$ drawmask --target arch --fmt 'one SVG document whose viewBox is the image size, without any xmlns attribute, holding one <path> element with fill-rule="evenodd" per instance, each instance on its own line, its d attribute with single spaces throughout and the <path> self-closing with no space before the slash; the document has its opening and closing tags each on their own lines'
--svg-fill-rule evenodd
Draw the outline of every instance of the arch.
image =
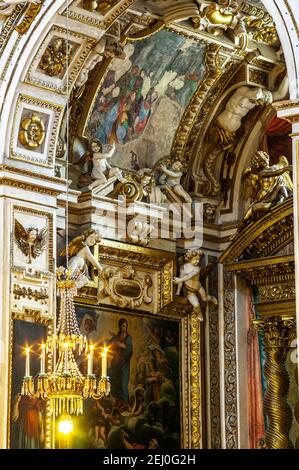
<svg viewBox="0 0 299 470">
<path fill-rule="evenodd" d="M 297 4 L 295 8 L 294 2 L 287 0 L 262 0 L 263 4 L 270 13 L 276 26 L 278 35 L 280 39 L 285 58 L 289 80 L 290 96 L 291 101 L 299 97 L 299 65 L 298 61 L 299 51 L 299 12 Z"/>
</svg>

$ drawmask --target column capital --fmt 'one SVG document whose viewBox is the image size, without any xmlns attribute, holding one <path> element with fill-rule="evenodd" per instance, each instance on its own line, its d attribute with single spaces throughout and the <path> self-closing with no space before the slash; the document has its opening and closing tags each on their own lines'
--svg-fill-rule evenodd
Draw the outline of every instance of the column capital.
<svg viewBox="0 0 299 470">
<path fill-rule="evenodd" d="M 289 342 L 295 337 L 296 333 L 296 323 L 294 318 L 288 316 L 284 317 L 265 317 L 261 319 L 254 320 L 254 326 L 257 331 L 263 333 L 265 342 L 265 348 L 284 348 L 288 347 Z"/>
</svg>

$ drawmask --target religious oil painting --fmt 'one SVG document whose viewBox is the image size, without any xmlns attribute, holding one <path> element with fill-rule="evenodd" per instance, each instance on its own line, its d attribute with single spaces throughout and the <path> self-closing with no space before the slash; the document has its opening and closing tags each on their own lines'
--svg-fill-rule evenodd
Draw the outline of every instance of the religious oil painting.
<svg viewBox="0 0 299 470">
<path fill-rule="evenodd" d="M 25 374 L 25 348 L 30 345 L 30 375 L 35 378 L 40 371 L 40 345 L 46 340 L 47 326 L 40 323 L 33 323 L 20 320 L 14 320 L 13 325 L 13 341 L 12 360 L 11 364 L 12 368 L 11 399 L 10 428 L 10 448 L 17 449 L 43 449 L 45 445 L 45 404 L 42 400 L 21 395 L 22 381 Z"/>
<path fill-rule="evenodd" d="M 136 158 L 140 168 L 147 167 L 152 168 L 155 163 L 170 152 L 173 139 L 185 109 L 205 75 L 205 66 L 204 62 L 205 46 L 200 42 L 191 40 L 170 31 L 164 30 L 143 40 L 127 44 L 125 48 L 126 59 L 114 59 L 104 78 L 90 114 L 85 132 L 89 139 L 97 138 L 104 144 L 116 143 L 116 151 L 112 159 L 114 164 L 121 168 L 136 168 Z"/>
<path fill-rule="evenodd" d="M 104 344 L 109 348 L 107 367 L 107 371 L 111 384 L 111 392 L 109 397 L 104 397 L 97 401 L 89 400 L 84 403 L 84 415 L 74 419 L 74 428 L 71 447 L 76 448 L 139 449 L 173 449 L 181 447 L 180 392 L 179 336 L 180 330 L 179 321 L 128 314 L 124 314 L 81 307 L 77 307 L 77 315 L 81 330 L 95 346 L 95 358 L 93 370 L 97 377 L 101 377 L 101 366 L 100 351 Z M 79 369 L 86 374 L 86 356 L 78 357 Z"/>
</svg>

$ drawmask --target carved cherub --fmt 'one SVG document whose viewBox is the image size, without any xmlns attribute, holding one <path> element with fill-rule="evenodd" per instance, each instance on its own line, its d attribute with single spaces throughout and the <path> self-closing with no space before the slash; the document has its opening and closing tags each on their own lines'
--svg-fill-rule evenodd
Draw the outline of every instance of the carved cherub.
<svg viewBox="0 0 299 470">
<path fill-rule="evenodd" d="M 101 236 L 98 231 L 93 229 L 89 229 L 84 232 L 81 236 L 76 237 L 72 240 L 68 246 L 68 254 L 70 258 L 69 260 L 68 267 L 71 276 L 76 276 L 82 274 L 85 278 L 85 284 L 90 280 L 89 269 L 89 265 L 93 266 L 100 272 L 103 270 L 100 264 L 91 252 L 90 248 L 94 246 L 101 241 Z M 66 249 L 64 249 L 60 255 L 66 257 Z"/>
<path fill-rule="evenodd" d="M 244 195 L 243 196 L 245 200 L 251 199 L 252 203 L 248 209 L 244 217 L 244 222 L 248 222 L 257 214 L 267 211 L 273 206 L 277 204 L 282 203 L 285 199 L 293 194 L 293 184 L 289 174 L 292 169 L 285 156 L 280 156 L 277 164 L 270 166 L 270 156 L 265 152 L 259 151 L 252 157 L 251 168 L 247 168 L 243 174 Z"/>
<path fill-rule="evenodd" d="M 109 151 L 105 152 L 104 153 L 102 145 L 100 141 L 95 139 L 91 144 L 92 160 L 93 167 L 92 169 L 91 176 L 94 181 L 88 186 L 90 190 L 94 190 L 99 188 L 108 181 L 111 177 L 116 177 L 118 181 L 124 181 L 121 171 L 116 167 L 112 167 L 107 160 L 111 158 L 115 150 L 115 144 L 112 145 Z"/>
<path fill-rule="evenodd" d="M 160 167 L 162 174 L 159 179 L 160 188 L 163 189 L 169 187 L 179 198 L 183 202 L 192 203 L 192 198 L 185 190 L 181 184 L 181 179 L 183 175 L 182 168 L 183 170 L 183 165 L 179 160 L 175 160 L 177 161 L 172 162 L 170 169 L 161 162 Z"/>
<path fill-rule="evenodd" d="M 200 280 L 207 276 L 208 271 L 211 270 L 212 264 L 202 269 L 199 265 L 200 261 L 203 256 L 203 252 L 199 249 L 189 249 L 185 255 L 180 270 L 180 276 L 174 278 L 173 282 L 178 285 L 176 294 L 179 295 L 183 286 L 184 288 L 184 293 L 197 314 L 200 321 L 204 320 L 200 301 L 217 305 L 218 301 L 215 297 L 208 294 L 202 285 Z"/>
<path fill-rule="evenodd" d="M 10 16 L 17 5 L 25 3 L 32 4 L 39 4 L 43 1 L 41 0 L 7 0 L 3 1 L 0 1 L 0 15 L 6 16 Z"/>
<path fill-rule="evenodd" d="M 25 229 L 21 223 L 15 218 L 15 240 L 19 248 L 24 255 L 28 257 L 28 264 L 31 264 L 33 259 L 37 258 L 44 251 L 46 247 L 48 231 L 47 227 L 39 229 L 32 227 Z"/>
</svg>

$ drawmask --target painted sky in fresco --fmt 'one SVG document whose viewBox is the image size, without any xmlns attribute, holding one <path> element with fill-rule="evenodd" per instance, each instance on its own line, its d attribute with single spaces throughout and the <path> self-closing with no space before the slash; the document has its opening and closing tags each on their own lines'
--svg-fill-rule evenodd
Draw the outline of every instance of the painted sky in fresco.
<svg viewBox="0 0 299 470">
<path fill-rule="evenodd" d="M 103 144 L 117 143 L 117 147 L 112 162 L 122 168 L 130 168 L 131 156 L 133 151 L 137 155 L 139 167 L 152 167 L 156 161 L 170 152 L 173 139 L 183 113 L 195 91 L 205 75 L 204 55 L 205 51 L 205 45 L 190 40 L 171 32 L 162 30 L 150 38 L 126 45 L 126 60 L 115 59 L 107 73 L 88 120 L 87 131 L 89 138 L 99 138 Z"/>
</svg>

